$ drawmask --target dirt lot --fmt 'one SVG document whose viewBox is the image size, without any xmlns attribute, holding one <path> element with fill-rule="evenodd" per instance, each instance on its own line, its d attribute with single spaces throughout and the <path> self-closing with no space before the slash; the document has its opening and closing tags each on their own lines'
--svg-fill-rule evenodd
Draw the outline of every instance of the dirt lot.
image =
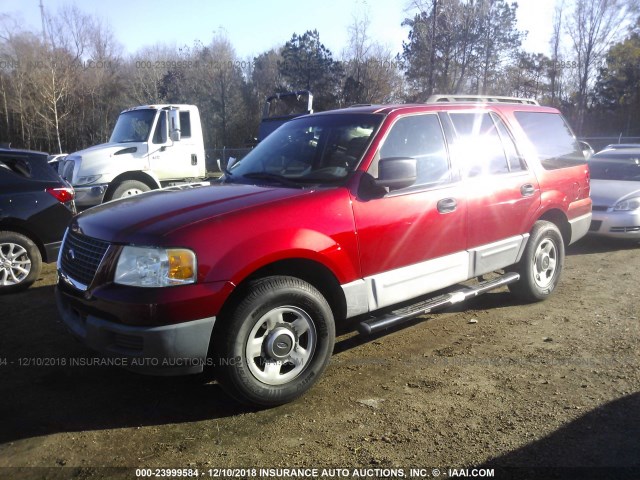
<svg viewBox="0 0 640 480">
<path fill-rule="evenodd" d="M 548 302 L 530 305 L 515 304 L 505 290 L 485 295 L 457 310 L 440 313 L 383 336 L 364 338 L 347 331 L 339 337 L 330 367 L 317 386 L 296 403 L 256 412 L 236 405 L 214 383 L 203 385 L 189 380 L 144 377 L 110 366 L 68 366 L 72 359 L 91 361 L 93 354 L 67 334 L 56 313 L 53 291 L 55 279 L 54 266 L 46 266 L 40 281 L 25 293 L 0 296 L 0 478 L 136 478 L 135 467 L 170 468 L 198 468 L 201 474 L 252 477 L 251 472 L 220 472 L 212 469 L 231 467 L 250 468 L 339 467 L 370 476 L 410 474 L 410 468 L 425 468 L 424 477 L 439 467 L 442 479 L 456 474 L 447 469 L 495 467 L 495 478 L 586 478 L 640 478 L 640 245 L 588 239 L 569 249 L 561 286 Z M 277 471 L 271 475 L 293 478 Z"/>
</svg>

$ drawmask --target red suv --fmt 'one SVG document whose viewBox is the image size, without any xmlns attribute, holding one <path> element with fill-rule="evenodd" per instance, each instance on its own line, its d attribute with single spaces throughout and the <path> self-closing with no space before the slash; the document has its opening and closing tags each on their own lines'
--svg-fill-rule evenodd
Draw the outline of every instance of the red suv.
<svg viewBox="0 0 640 480">
<path fill-rule="evenodd" d="M 76 217 L 67 232 L 59 260 L 58 307 L 69 330 L 98 352 L 119 357 L 119 364 L 147 373 L 170 374 L 198 373 L 210 364 L 224 388 L 239 401 L 267 406 L 289 402 L 310 388 L 327 366 L 334 345 L 335 323 L 358 316 L 361 332 L 372 332 L 503 285 L 527 301 L 543 300 L 555 290 L 563 267 L 565 247 L 585 235 L 590 225 L 589 171 L 577 140 L 558 111 L 519 99 L 435 97 L 430 103 L 417 105 L 360 106 L 299 117 L 284 124 L 210 186 L 152 192 L 96 207 Z M 477 277 L 476 284 L 441 291 Z"/>
</svg>

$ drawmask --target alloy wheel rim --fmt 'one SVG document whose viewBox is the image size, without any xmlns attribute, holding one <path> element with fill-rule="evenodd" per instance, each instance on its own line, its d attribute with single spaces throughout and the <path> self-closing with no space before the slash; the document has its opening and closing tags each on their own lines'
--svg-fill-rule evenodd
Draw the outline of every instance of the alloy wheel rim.
<svg viewBox="0 0 640 480">
<path fill-rule="evenodd" d="M 12 243 L 2 243 L 0 246 L 0 286 L 9 286 L 18 284 L 24 281 L 28 276 L 31 271 L 32 264 L 28 254 L 25 248 L 18 244 Z"/>
</svg>

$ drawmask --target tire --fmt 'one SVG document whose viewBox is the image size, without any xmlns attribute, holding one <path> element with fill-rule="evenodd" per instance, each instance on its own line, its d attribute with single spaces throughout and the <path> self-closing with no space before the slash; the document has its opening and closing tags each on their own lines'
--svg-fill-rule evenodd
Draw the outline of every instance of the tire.
<svg viewBox="0 0 640 480">
<path fill-rule="evenodd" d="M 335 327 L 332 311 L 324 297 L 311 285 L 297 278 L 284 276 L 273 276 L 258 280 L 249 285 L 243 298 L 220 321 L 224 323 L 220 330 L 214 329 L 213 344 L 216 360 L 218 381 L 227 393 L 242 403 L 264 407 L 271 407 L 289 402 L 305 393 L 318 379 L 328 364 L 335 341 Z"/>
<path fill-rule="evenodd" d="M 42 264 L 42 259 L 40 251 L 33 241 L 27 237 L 19 233 L 10 231 L 0 231 L 0 292 L 5 293 L 14 292 L 26 289 L 34 283 L 40 275 Z"/>
<path fill-rule="evenodd" d="M 109 196 L 108 200 L 114 200 L 122 198 L 126 198 L 135 195 L 146 192 L 152 189 L 146 184 L 142 182 L 135 180 L 126 180 L 116 185 L 112 192 Z"/>
<path fill-rule="evenodd" d="M 553 223 L 546 221 L 538 221 L 534 225 L 521 260 L 512 270 L 520 273 L 521 279 L 517 282 L 509 285 L 510 292 L 522 300 L 530 302 L 542 301 L 549 297 L 555 289 L 560 278 L 564 262 L 565 252 L 563 238 L 557 226 Z"/>
</svg>

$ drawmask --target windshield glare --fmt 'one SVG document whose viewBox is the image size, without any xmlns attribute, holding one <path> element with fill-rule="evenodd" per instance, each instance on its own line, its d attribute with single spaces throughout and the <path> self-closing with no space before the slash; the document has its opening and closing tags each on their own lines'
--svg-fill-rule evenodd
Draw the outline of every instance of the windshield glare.
<svg viewBox="0 0 640 480">
<path fill-rule="evenodd" d="M 364 152 L 374 132 L 382 120 L 382 116 L 373 114 L 337 114 L 333 115 L 315 115 L 289 121 L 261 142 L 258 146 L 239 162 L 231 167 L 228 182 L 272 183 L 278 177 L 282 185 L 311 183 L 315 184 L 334 183 L 345 178 L 354 171 Z"/>
<path fill-rule="evenodd" d="M 154 119 L 157 111 L 150 109 L 144 109 L 142 110 L 134 110 L 120 114 L 109 142 L 112 143 L 121 143 L 144 142 L 148 141 Z"/>
<path fill-rule="evenodd" d="M 636 155 L 635 157 L 621 158 L 599 158 L 593 157 L 589 163 L 590 175 L 592 179 L 599 180 L 640 181 L 640 156 Z"/>
</svg>

